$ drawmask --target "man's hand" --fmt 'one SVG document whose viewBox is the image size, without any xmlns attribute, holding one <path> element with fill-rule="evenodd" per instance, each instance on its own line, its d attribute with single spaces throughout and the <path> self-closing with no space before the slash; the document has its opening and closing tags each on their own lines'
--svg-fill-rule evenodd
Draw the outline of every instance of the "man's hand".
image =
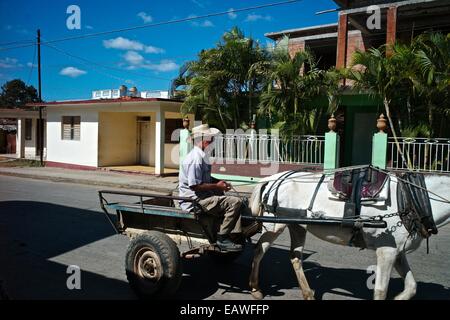
<svg viewBox="0 0 450 320">
<path fill-rule="evenodd" d="M 219 190 L 222 191 L 229 191 L 231 188 L 231 184 L 230 184 L 226 182 L 221 180 L 222 181 L 217 182 L 216 184 Z"/>
<path fill-rule="evenodd" d="M 231 184 L 228 183 L 224 181 L 219 181 L 216 183 L 204 183 L 197 185 L 191 187 L 192 190 L 197 191 L 218 191 L 222 192 L 229 191 L 231 188 Z"/>
</svg>

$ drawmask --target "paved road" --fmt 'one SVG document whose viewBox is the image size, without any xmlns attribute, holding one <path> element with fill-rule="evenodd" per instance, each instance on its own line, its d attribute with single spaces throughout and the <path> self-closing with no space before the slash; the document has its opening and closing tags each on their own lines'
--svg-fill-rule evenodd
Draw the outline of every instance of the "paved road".
<svg viewBox="0 0 450 320">
<path fill-rule="evenodd" d="M 0 176 L 0 279 L 10 298 L 15 299 L 136 299 L 124 276 L 124 256 L 128 242 L 127 238 L 115 234 L 100 212 L 96 191 L 100 187 Z M 366 286 L 368 275 L 366 267 L 375 263 L 374 252 L 332 245 L 308 236 L 306 250 L 305 270 L 311 286 L 316 292 L 316 299 L 370 299 L 372 293 Z M 250 271 L 252 252 L 248 247 L 243 255 L 230 266 L 219 266 L 206 257 L 184 262 L 184 275 L 182 284 L 176 299 L 251 299 L 248 292 L 247 279 Z M 425 245 L 410 255 L 410 262 L 418 282 L 418 299 L 450 299 L 450 225 L 441 229 L 439 234 L 431 240 L 430 255 L 426 254 Z M 301 294 L 288 258 L 288 235 L 286 231 L 262 261 L 261 286 L 267 295 L 265 299 L 299 299 Z M 81 290 L 68 290 L 66 286 L 68 265 L 78 265 L 81 269 Z M 390 298 L 402 290 L 402 282 L 395 273 L 390 286 Z"/>
</svg>

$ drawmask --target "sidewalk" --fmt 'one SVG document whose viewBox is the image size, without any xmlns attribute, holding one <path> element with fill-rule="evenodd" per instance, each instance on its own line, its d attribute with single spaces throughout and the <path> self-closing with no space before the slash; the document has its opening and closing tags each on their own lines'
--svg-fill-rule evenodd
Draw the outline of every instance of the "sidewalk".
<svg viewBox="0 0 450 320">
<path fill-rule="evenodd" d="M 95 171 L 78 170 L 58 168 L 48 167 L 0 167 L 0 175 L 37 179 L 58 182 L 64 182 L 117 188 L 130 189 L 136 189 L 159 192 L 171 192 L 177 188 L 178 182 L 178 177 L 171 176 L 165 177 L 159 177 L 152 175 L 136 174 L 112 172 L 99 170 Z M 236 186 L 236 191 L 247 192 L 252 192 L 253 186 Z"/>
</svg>

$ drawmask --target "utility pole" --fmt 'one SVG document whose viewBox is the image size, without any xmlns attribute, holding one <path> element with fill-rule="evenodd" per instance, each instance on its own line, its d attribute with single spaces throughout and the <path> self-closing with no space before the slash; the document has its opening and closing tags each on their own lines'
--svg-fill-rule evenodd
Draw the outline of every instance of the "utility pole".
<svg viewBox="0 0 450 320">
<path fill-rule="evenodd" d="M 44 139 L 42 111 L 43 108 L 40 104 L 39 109 L 39 125 L 37 126 L 38 132 L 38 141 L 40 157 L 40 163 L 42 167 L 43 165 L 43 159 Z M 38 29 L 37 32 L 37 42 L 38 64 L 38 93 L 39 103 L 42 103 L 42 98 L 41 77 L 41 46 L 40 29 Z"/>
</svg>

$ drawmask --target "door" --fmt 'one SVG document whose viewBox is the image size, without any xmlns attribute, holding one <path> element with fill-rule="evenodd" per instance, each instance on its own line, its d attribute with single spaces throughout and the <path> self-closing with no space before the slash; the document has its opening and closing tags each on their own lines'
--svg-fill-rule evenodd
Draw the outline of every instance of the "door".
<svg viewBox="0 0 450 320">
<path fill-rule="evenodd" d="M 138 121 L 138 125 L 139 131 L 138 140 L 139 162 L 139 164 L 145 165 L 149 165 L 150 161 L 149 162 L 150 144 L 150 122 L 148 121 Z"/>
<path fill-rule="evenodd" d="M 43 148 L 45 136 L 44 137 L 45 129 L 45 123 L 44 119 L 36 119 L 36 128 L 35 133 L 36 149 L 35 147 L 36 152 L 36 156 L 39 156 L 41 151 L 41 148 Z"/>
<path fill-rule="evenodd" d="M 362 113 L 358 112 L 354 114 L 353 130 L 352 145 L 352 150 L 351 165 L 363 165 L 371 163 L 372 153 L 372 140 L 377 118 L 376 113 Z"/>
</svg>

